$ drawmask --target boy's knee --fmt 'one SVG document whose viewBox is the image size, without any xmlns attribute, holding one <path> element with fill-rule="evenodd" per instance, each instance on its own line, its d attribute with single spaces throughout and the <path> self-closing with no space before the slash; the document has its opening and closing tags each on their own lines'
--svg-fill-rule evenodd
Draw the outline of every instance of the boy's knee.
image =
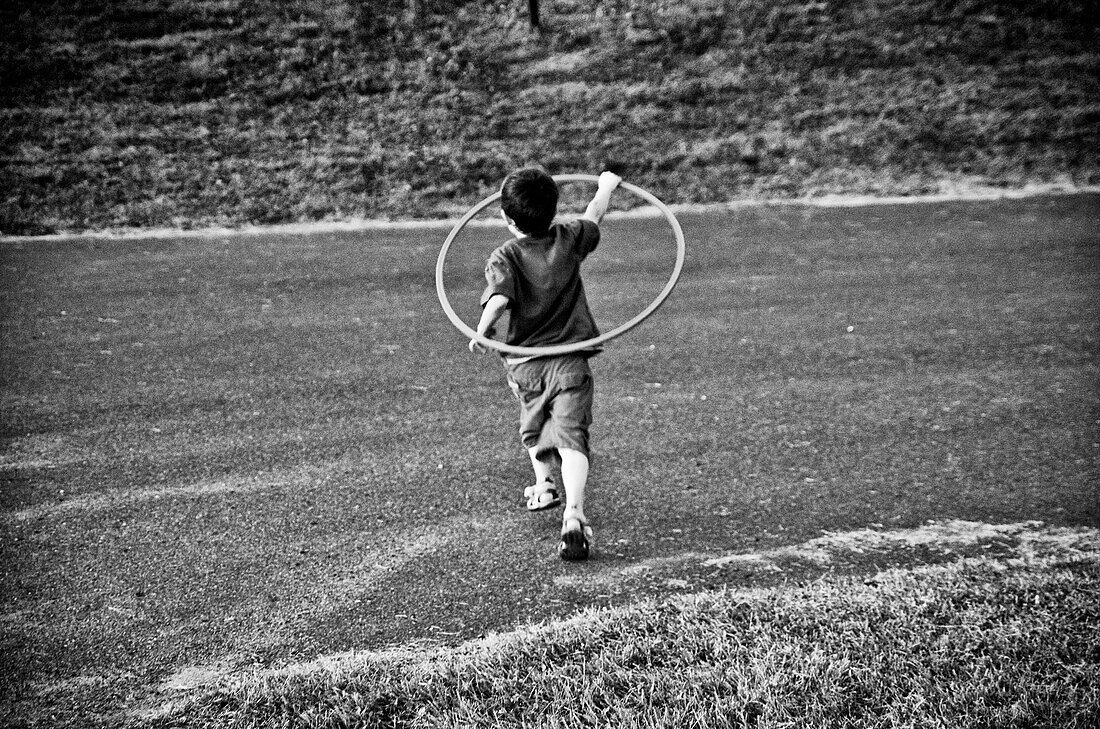
<svg viewBox="0 0 1100 729">
<path fill-rule="evenodd" d="M 571 448 L 564 447 L 558 449 L 563 464 L 580 461 L 588 462 L 589 458 L 587 451 L 582 451 Z"/>
<path fill-rule="evenodd" d="M 587 458 L 589 453 L 589 436 L 587 428 L 577 425 L 572 425 L 557 423 L 554 429 L 553 441 L 557 444 L 558 450 L 563 453 L 562 457 L 565 458 L 564 452 L 576 453 Z"/>
</svg>

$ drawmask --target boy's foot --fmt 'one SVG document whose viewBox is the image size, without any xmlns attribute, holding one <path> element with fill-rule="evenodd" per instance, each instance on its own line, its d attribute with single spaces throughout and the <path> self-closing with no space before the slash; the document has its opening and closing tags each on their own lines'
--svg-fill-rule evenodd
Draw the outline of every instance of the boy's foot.
<svg viewBox="0 0 1100 729">
<path fill-rule="evenodd" d="M 552 481 L 543 481 L 525 489 L 524 495 L 527 499 L 527 510 L 533 512 L 541 511 L 553 508 L 561 504 L 561 500 L 558 493 L 557 489 Z"/>
<path fill-rule="evenodd" d="M 588 559 L 590 546 L 593 535 L 592 528 L 580 518 L 566 518 L 563 522 L 561 537 L 558 549 L 560 558 L 569 561 L 576 561 Z"/>
</svg>

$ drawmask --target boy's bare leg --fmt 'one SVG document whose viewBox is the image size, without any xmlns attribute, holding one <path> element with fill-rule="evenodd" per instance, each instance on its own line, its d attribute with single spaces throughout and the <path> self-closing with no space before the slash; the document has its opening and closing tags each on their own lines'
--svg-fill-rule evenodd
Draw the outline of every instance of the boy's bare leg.
<svg viewBox="0 0 1100 729">
<path fill-rule="evenodd" d="M 566 494 L 566 507 L 563 513 L 562 534 L 558 549 L 559 556 L 566 561 L 584 560 L 589 557 L 591 546 L 592 530 L 588 527 L 584 513 L 584 498 L 590 460 L 581 452 L 564 448 L 559 450 L 562 462 L 562 479 Z"/>
<path fill-rule="evenodd" d="M 528 451 L 532 466 L 535 475 L 536 483 L 541 483 L 545 481 L 553 481 L 553 468 L 559 464 L 559 460 L 554 452 L 543 453 L 540 458 L 537 447 L 531 447 Z"/>
<path fill-rule="evenodd" d="M 576 518 L 585 523 L 584 504 L 586 486 L 589 469 L 589 460 L 584 453 L 571 449 L 559 448 L 561 462 L 562 480 L 566 498 L 566 507 L 562 519 Z"/>
</svg>

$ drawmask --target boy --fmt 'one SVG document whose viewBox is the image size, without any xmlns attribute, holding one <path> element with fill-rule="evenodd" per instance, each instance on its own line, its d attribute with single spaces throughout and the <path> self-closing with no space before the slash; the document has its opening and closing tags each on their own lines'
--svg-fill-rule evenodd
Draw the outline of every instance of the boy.
<svg viewBox="0 0 1100 729">
<path fill-rule="evenodd" d="M 476 332 L 490 339 L 501 316 L 509 309 L 508 324 L 500 339 L 508 345 L 534 347 L 585 341 L 599 335 L 580 277 L 580 264 L 600 241 L 599 223 L 607 211 L 610 195 L 622 179 L 610 171 L 600 174 L 597 191 L 580 219 L 562 224 L 553 222 L 557 212 L 558 188 L 552 177 L 540 168 L 523 168 L 507 176 L 501 188 L 501 214 L 514 238 L 490 254 L 485 271 L 487 286 L 481 300 L 483 310 Z M 592 418 L 593 381 L 587 358 L 599 353 L 597 348 L 554 357 L 503 357 L 509 385 L 521 404 L 520 435 L 531 461 L 537 483 L 524 491 L 529 511 L 547 510 L 562 503 L 551 471 L 559 465 L 566 503 L 558 552 L 562 560 L 586 560 L 593 533 L 584 514 L 584 498 L 589 466 L 588 429 Z M 470 351 L 485 353 L 489 349 L 471 340 Z"/>
</svg>

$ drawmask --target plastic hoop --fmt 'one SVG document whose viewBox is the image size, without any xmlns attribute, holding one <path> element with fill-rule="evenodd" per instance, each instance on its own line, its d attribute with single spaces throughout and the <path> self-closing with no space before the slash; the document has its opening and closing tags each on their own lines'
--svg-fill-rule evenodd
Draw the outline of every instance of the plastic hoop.
<svg viewBox="0 0 1100 729">
<path fill-rule="evenodd" d="M 686 253 L 685 239 L 680 225 L 673 213 L 665 204 L 646 190 L 624 181 L 619 186 L 657 208 L 663 215 L 673 231 L 677 248 L 675 265 L 668 281 L 654 300 L 639 314 L 611 331 L 587 340 L 558 345 L 531 347 L 512 346 L 480 335 L 460 318 L 448 300 L 443 281 L 443 270 L 447 254 L 455 238 L 474 216 L 501 197 L 500 191 L 491 195 L 472 207 L 451 230 L 443 244 L 438 257 L 435 272 L 437 295 L 444 311 L 454 326 L 469 338 L 491 349 L 517 356 L 556 356 L 591 348 L 623 335 L 640 324 L 657 310 L 670 295 L 678 280 L 684 264 Z M 598 176 L 586 174 L 554 175 L 555 182 L 598 182 Z"/>
</svg>

